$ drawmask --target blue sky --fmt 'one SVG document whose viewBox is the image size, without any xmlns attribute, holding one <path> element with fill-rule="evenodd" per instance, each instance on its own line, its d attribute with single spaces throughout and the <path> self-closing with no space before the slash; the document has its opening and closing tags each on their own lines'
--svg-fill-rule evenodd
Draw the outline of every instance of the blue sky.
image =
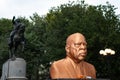
<svg viewBox="0 0 120 80">
<path fill-rule="evenodd" d="M 68 1 L 78 1 L 76 0 L 0 0 L 0 18 L 7 18 L 12 19 L 13 16 L 17 16 L 16 17 L 20 16 L 29 18 L 29 16 L 32 16 L 35 12 L 42 16 L 43 15 L 45 15 L 51 8 L 52 7 L 60 6 L 61 4 L 68 3 Z M 94 5 L 105 4 L 106 4 L 106 1 L 107 1 L 111 4 L 118 8 L 116 11 L 116 14 L 120 14 L 120 0 L 89 0 L 85 0 L 85 3 Z"/>
</svg>

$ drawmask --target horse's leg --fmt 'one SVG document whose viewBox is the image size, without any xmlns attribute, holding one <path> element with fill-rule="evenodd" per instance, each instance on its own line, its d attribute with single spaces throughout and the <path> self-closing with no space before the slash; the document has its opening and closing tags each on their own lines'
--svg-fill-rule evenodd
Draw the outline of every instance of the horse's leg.
<svg viewBox="0 0 120 80">
<path fill-rule="evenodd" d="M 12 49 L 13 45 L 12 41 L 11 43 L 10 41 L 8 45 L 9 45 L 9 58 L 11 58 L 13 53 Z"/>
<path fill-rule="evenodd" d="M 10 46 L 9 55 L 9 56 L 11 60 L 15 60 L 14 49 L 13 45 L 11 48 Z"/>
<path fill-rule="evenodd" d="M 16 42 L 14 42 L 14 47 L 13 51 L 12 60 L 15 60 L 17 58 L 15 56 L 17 52 L 17 48 L 18 46 Z"/>
<path fill-rule="evenodd" d="M 12 49 L 9 48 L 9 58 L 13 57 L 12 56 Z"/>
<path fill-rule="evenodd" d="M 18 54 L 17 53 L 18 44 L 19 43 L 15 42 L 14 49 L 14 55 Z"/>
<path fill-rule="evenodd" d="M 24 52 L 25 46 L 25 41 L 23 41 L 21 42 L 22 46 L 22 52 Z"/>
</svg>

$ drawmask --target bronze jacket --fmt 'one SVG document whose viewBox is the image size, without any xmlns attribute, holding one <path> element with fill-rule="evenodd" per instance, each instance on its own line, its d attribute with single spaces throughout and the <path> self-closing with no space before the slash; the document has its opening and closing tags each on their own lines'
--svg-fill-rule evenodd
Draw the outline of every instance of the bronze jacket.
<svg viewBox="0 0 120 80">
<path fill-rule="evenodd" d="M 71 78 L 75 79 L 73 78 L 88 78 L 86 77 L 96 78 L 96 71 L 93 65 L 87 62 L 83 61 L 79 62 L 80 63 L 75 63 L 71 58 L 67 56 L 66 58 L 53 62 L 53 63 L 50 68 L 50 75 L 52 79 L 68 78 L 72 79 Z"/>
</svg>

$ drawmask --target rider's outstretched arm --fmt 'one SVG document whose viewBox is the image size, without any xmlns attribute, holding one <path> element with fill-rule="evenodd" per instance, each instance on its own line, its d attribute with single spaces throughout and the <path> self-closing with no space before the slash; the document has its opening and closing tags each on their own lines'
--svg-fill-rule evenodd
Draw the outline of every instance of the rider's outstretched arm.
<svg viewBox="0 0 120 80">
<path fill-rule="evenodd" d="M 13 16 L 12 23 L 15 24 L 15 16 Z"/>
</svg>

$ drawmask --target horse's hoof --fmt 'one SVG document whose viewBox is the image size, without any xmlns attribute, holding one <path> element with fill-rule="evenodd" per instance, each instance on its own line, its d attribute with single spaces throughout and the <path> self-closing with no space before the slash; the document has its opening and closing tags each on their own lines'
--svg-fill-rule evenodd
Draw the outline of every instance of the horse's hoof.
<svg viewBox="0 0 120 80">
<path fill-rule="evenodd" d="M 14 54 L 13 57 L 11 59 L 12 61 L 16 60 L 16 58 Z"/>
</svg>

